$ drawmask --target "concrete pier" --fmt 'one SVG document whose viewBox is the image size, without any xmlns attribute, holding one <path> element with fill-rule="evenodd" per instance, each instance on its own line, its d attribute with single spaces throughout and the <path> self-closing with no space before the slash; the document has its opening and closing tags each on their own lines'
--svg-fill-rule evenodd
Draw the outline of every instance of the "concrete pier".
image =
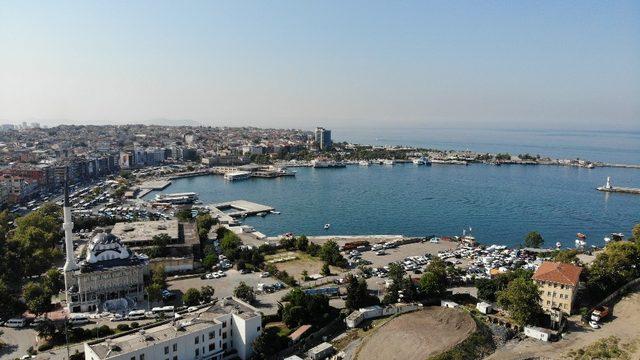
<svg viewBox="0 0 640 360">
<path fill-rule="evenodd" d="M 217 215 L 221 222 L 235 222 L 235 218 L 255 215 L 261 213 L 268 213 L 276 209 L 272 207 L 244 200 L 237 200 L 233 201 L 207 205 L 207 206 L 213 215 Z"/>
<path fill-rule="evenodd" d="M 617 187 L 615 187 L 611 186 L 613 187 L 598 187 L 597 190 L 605 192 L 623 193 L 636 194 L 640 194 L 640 188 Z"/>
</svg>

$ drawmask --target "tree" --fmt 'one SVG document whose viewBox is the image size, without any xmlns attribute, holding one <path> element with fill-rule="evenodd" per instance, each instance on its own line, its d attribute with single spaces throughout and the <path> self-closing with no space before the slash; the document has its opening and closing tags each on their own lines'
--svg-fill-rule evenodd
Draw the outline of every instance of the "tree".
<svg viewBox="0 0 640 360">
<path fill-rule="evenodd" d="M 182 299 L 185 306 L 194 306 L 199 304 L 201 300 L 202 296 L 200 291 L 197 289 L 193 288 L 189 288 L 183 295 Z"/>
<path fill-rule="evenodd" d="M 244 282 L 240 282 L 240 284 L 235 288 L 233 293 L 235 297 L 236 297 L 240 299 L 249 303 L 251 303 L 256 300 L 255 299 L 255 294 L 253 288 L 248 285 Z"/>
<path fill-rule="evenodd" d="M 575 249 L 569 249 L 565 250 L 561 250 L 556 253 L 553 258 L 554 261 L 569 264 L 577 264 L 581 263 L 577 256 L 579 252 Z"/>
<path fill-rule="evenodd" d="M 480 278 L 475 280 L 475 285 L 477 289 L 477 294 L 478 298 L 487 301 L 494 302 L 496 299 L 496 294 L 498 290 L 498 282 L 491 279 Z"/>
<path fill-rule="evenodd" d="M 241 239 L 235 234 L 233 232 L 227 231 L 220 242 L 220 247 L 224 255 L 231 260 L 234 260 L 238 258 L 240 254 L 240 247 L 242 243 Z"/>
<path fill-rule="evenodd" d="M 57 269 L 52 268 L 47 271 L 43 279 L 43 286 L 46 292 L 52 296 L 56 294 L 64 288 L 64 279 L 62 273 Z"/>
<path fill-rule="evenodd" d="M 329 265 L 327 262 L 324 262 L 321 269 L 321 274 L 325 276 L 327 276 L 331 275 L 331 273 Z"/>
<path fill-rule="evenodd" d="M 208 234 L 211 229 L 211 227 L 217 223 L 217 220 L 213 218 L 210 214 L 201 214 L 196 217 L 196 223 L 198 231 L 200 242 L 208 240 Z"/>
<path fill-rule="evenodd" d="M 274 356 L 280 351 L 286 347 L 288 342 L 288 338 L 284 337 L 278 335 L 278 327 L 270 327 L 272 328 L 267 328 L 254 340 L 253 345 L 253 350 L 261 359 L 265 359 L 270 358 Z"/>
<path fill-rule="evenodd" d="M 530 248 L 539 248 L 544 244 L 544 240 L 540 233 L 536 231 L 530 231 L 526 236 L 524 240 L 524 246 Z"/>
<path fill-rule="evenodd" d="M 441 278 L 435 273 L 430 271 L 426 271 L 422 276 L 419 283 L 420 289 L 424 296 L 428 298 L 440 298 L 446 291 L 446 282 L 443 282 Z"/>
<path fill-rule="evenodd" d="M 202 265 L 207 269 L 211 269 L 218 263 L 218 259 L 219 260 L 217 255 L 213 253 L 209 253 L 211 254 L 206 255 L 202 262 Z"/>
<path fill-rule="evenodd" d="M 604 297 L 616 289 L 628 282 L 640 276 L 640 247 L 633 243 L 629 242 L 614 242 L 607 245 L 603 252 L 599 253 L 589 269 L 589 277 L 587 281 L 587 288 L 592 297 L 599 299 Z"/>
<path fill-rule="evenodd" d="M 148 295 L 148 301 L 152 303 L 154 302 L 158 302 L 162 300 L 162 292 L 163 288 L 158 284 L 154 283 L 146 287 L 147 297 Z"/>
<path fill-rule="evenodd" d="M 635 225 L 632 230 L 632 236 L 636 243 L 640 245 L 640 223 L 639 223 Z"/>
<path fill-rule="evenodd" d="M 153 284 L 157 284 L 162 289 L 166 288 L 166 275 L 165 271 L 164 266 L 160 265 L 157 265 L 152 268 L 151 272 L 152 276 L 152 282 Z"/>
<path fill-rule="evenodd" d="M 215 290 L 212 286 L 206 285 L 205 285 L 200 290 L 202 301 L 206 302 L 210 302 L 212 301 L 214 296 Z"/>
<path fill-rule="evenodd" d="M 538 286 L 532 280 L 519 277 L 510 282 L 506 289 L 498 292 L 497 297 L 498 305 L 508 311 L 511 317 L 517 324 L 522 325 L 530 324 L 542 311 L 540 305 L 540 298 Z"/>
<path fill-rule="evenodd" d="M 309 242 L 308 238 L 304 235 L 300 235 L 302 236 L 297 237 L 295 242 L 295 246 L 297 250 L 302 251 L 306 251 L 308 247 L 309 243 Z"/>
<path fill-rule="evenodd" d="M 329 240 L 322 245 L 318 254 L 321 259 L 331 265 L 342 267 L 345 267 L 347 263 L 340 253 L 339 247 L 335 241 Z"/>
<path fill-rule="evenodd" d="M 358 279 L 352 275 L 348 275 L 346 280 L 348 284 L 347 288 L 346 307 L 353 310 L 377 304 L 379 302 L 377 297 L 373 296 L 369 294 L 366 281 L 363 279 Z"/>
<path fill-rule="evenodd" d="M 323 295 L 308 295 L 298 288 L 294 288 L 282 299 L 287 302 L 282 308 L 280 312 L 283 320 L 290 328 L 306 324 L 320 324 L 326 322 L 329 318 L 329 314 L 331 309 L 329 305 L 329 298 Z"/>
<path fill-rule="evenodd" d="M 49 319 L 44 319 L 44 320 L 38 323 L 36 327 L 36 331 L 37 331 L 39 337 L 44 338 L 50 338 L 54 336 L 56 332 L 56 328 L 54 322 Z"/>
<path fill-rule="evenodd" d="M 0 304 L 3 304 L 0 307 L 0 318 L 5 319 L 12 317 L 16 313 L 18 309 L 17 305 L 18 305 L 16 298 L 12 293 L 3 280 L 0 279 Z"/>
<path fill-rule="evenodd" d="M 305 268 L 301 273 L 301 279 L 302 281 L 306 281 L 308 278 L 308 272 Z"/>
<path fill-rule="evenodd" d="M 191 221 L 193 217 L 192 214 L 191 209 L 186 208 L 180 210 L 175 214 L 176 218 L 180 221 L 185 222 Z"/>
<path fill-rule="evenodd" d="M 41 285 L 35 282 L 29 282 L 24 286 L 23 291 L 23 295 L 27 308 L 33 313 L 37 316 L 46 312 L 50 309 L 51 303 L 51 296 L 45 290 Z"/>
</svg>

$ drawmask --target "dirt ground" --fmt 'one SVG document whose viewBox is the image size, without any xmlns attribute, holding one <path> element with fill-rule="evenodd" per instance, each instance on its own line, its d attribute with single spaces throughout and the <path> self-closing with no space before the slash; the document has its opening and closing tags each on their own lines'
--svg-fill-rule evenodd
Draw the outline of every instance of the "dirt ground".
<svg viewBox="0 0 640 360">
<path fill-rule="evenodd" d="M 524 359 L 534 356 L 540 356 L 551 359 L 560 359 L 570 351 L 585 347 L 600 339 L 610 336 L 616 336 L 620 338 L 622 344 L 630 342 L 640 338 L 640 292 L 636 292 L 622 299 L 613 309 L 612 315 L 602 325 L 601 329 L 593 329 L 589 327 L 571 326 L 563 339 L 557 342 L 547 343 L 530 339 L 524 341 L 508 343 L 505 347 L 499 349 L 487 359 L 500 360 Z M 636 350 L 635 354 L 631 355 L 631 359 L 640 359 L 640 350 Z"/>
<path fill-rule="evenodd" d="M 464 340 L 476 330 L 476 324 L 469 314 L 459 310 L 437 307 L 429 307 L 423 310 L 402 315 L 389 321 L 371 335 L 365 339 L 357 353 L 357 359 L 366 360 L 384 359 L 421 360 L 449 349 Z"/>
<path fill-rule="evenodd" d="M 285 271 L 299 281 L 301 281 L 301 275 L 304 270 L 306 270 L 309 276 L 315 274 L 320 274 L 323 263 L 320 259 L 312 257 L 307 254 L 299 252 L 287 252 L 267 257 L 267 259 L 280 256 L 284 256 L 288 254 L 296 255 L 299 259 L 273 264 L 281 271 Z M 344 272 L 344 270 L 330 265 L 331 274 L 339 274 Z"/>
</svg>

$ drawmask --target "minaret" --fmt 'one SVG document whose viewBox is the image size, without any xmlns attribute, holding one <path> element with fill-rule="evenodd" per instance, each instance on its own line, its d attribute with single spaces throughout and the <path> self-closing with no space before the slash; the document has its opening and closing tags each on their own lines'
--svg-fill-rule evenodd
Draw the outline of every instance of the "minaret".
<svg viewBox="0 0 640 360">
<path fill-rule="evenodd" d="M 62 225 L 65 235 L 65 242 L 66 260 L 63 268 L 64 274 L 66 301 L 68 311 L 71 312 L 69 293 L 69 289 L 73 283 L 73 271 L 79 269 L 75 259 L 72 236 L 73 224 L 71 216 L 71 208 L 69 203 L 68 184 L 68 169 L 65 170 L 64 191 L 63 220 L 63 225 Z"/>
<path fill-rule="evenodd" d="M 65 174 L 64 189 L 63 222 L 63 228 L 65 235 L 65 239 L 66 261 L 63 269 L 65 273 L 68 272 L 73 271 L 78 269 L 78 266 L 76 262 L 75 257 L 73 246 L 72 236 L 73 224 L 71 216 L 71 208 L 69 203 L 68 184 L 68 169 L 66 169 Z"/>
</svg>

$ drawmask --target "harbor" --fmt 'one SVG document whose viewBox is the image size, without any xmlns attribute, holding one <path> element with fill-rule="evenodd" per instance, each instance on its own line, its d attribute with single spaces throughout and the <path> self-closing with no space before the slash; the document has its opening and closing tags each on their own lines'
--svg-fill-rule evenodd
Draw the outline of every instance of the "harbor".
<svg viewBox="0 0 640 360">
<path fill-rule="evenodd" d="M 232 224 L 236 223 L 236 218 L 245 218 L 249 216 L 260 215 L 264 216 L 269 213 L 275 211 L 275 208 L 268 206 L 245 200 L 237 200 L 221 203 L 211 204 L 207 206 L 211 214 L 215 217 L 222 223 Z"/>
</svg>

